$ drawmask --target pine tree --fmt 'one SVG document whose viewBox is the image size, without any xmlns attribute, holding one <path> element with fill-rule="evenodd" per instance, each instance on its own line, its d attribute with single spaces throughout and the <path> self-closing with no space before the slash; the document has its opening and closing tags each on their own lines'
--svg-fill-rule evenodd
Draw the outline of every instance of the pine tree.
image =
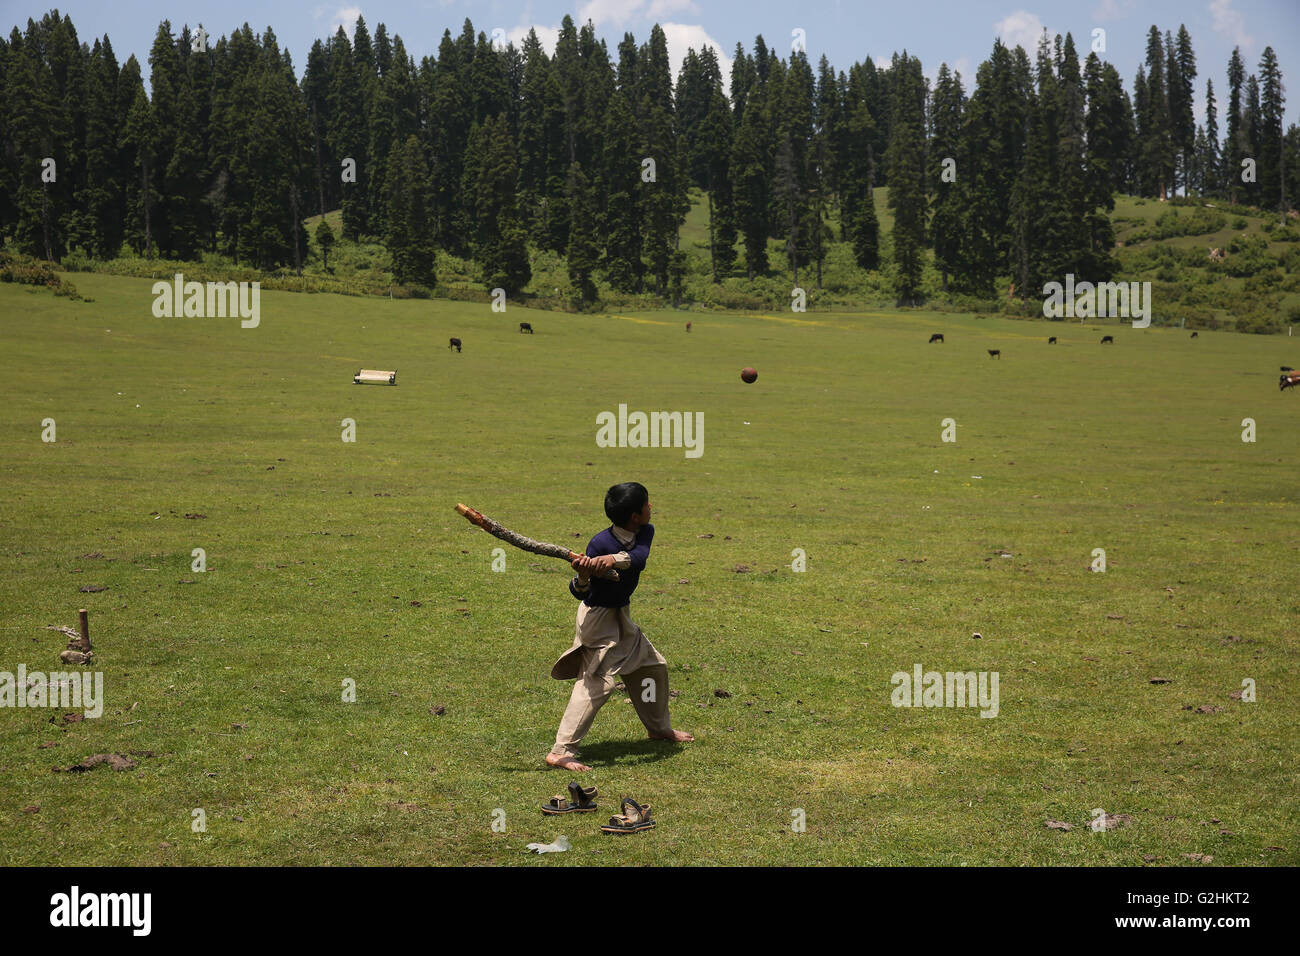
<svg viewBox="0 0 1300 956">
<path fill-rule="evenodd" d="M 343 239 L 355 241 L 368 232 L 368 190 L 373 177 L 368 150 L 368 134 L 365 124 L 367 100 L 361 69 L 355 59 L 351 43 L 341 26 L 334 36 L 329 58 L 331 72 L 329 95 L 329 114 L 332 125 L 330 132 L 330 150 L 339 163 L 351 159 L 355 164 L 356 182 L 341 181 L 341 166 L 334 168 L 334 176 L 340 179 Z"/>
<path fill-rule="evenodd" d="M 1243 105 L 1242 96 L 1245 71 L 1239 48 L 1234 48 L 1228 64 L 1227 73 L 1229 88 L 1229 95 L 1224 144 L 1222 154 L 1222 175 L 1226 192 L 1231 203 L 1236 203 L 1241 190 L 1241 161 L 1249 152 L 1241 121 Z"/>
<path fill-rule="evenodd" d="M 617 291 L 639 292 L 645 269 L 642 259 L 641 201 L 643 186 L 641 182 L 641 167 L 638 158 L 643 152 L 634 118 L 623 91 L 619 89 L 611 98 L 606 115 L 602 164 L 602 182 L 606 197 L 604 262 L 608 281 Z"/>
<path fill-rule="evenodd" d="M 531 278 L 525 231 L 518 213 L 515 191 L 518 175 L 515 143 L 510 134 L 508 119 L 504 114 L 487 119 L 481 131 L 482 152 L 476 192 L 477 209 L 475 241 L 476 258 L 482 267 L 482 280 L 487 289 L 503 288 L 509 296 L 519 293 Z"/>
<path fill-rule="evenodd" d="M 1180 25 L 1175 44 L 1167 44 L 1170 113 L 1174 143 L 1181 153 L 1184 187 L 1195 153 L 1195 140 L 1196 126 L 1193 114 L 1194 82 L 1197 75 L 1196 63 L 1190 35 L 1184 25 Z"/>
<path fill-rule="evenodd" d="M 786 242 L 786 254 L 794 282 L 797 287 L 799 265 L 812 259 L 811 250 L 822 224 L 814 207 L 812 175 L 809 153 L 813 132 L 814 106 L 814 82 L 805 53 L 798 51 L 792 54 L 780 87 L 780 102 L 775 131 L 777 146 L 773 167 L 773 218 Z"/>
<path fill-rule="evenodd" d="M 775 159 L 775 175 L 772 187 L 774 204 L 786 243 L 785 250 L 794 285 L 799 285 L 798 273 L 804 242 L 803 229 L 807 221 L 807 197 L 803 190 L 798 162 L 792 142 L 792 133 L 787 129 L 782 136 Z"/>
<path fill-rule="evenodd" d="M 466 257 L 470 236 L 461 231 L 463 220 L 460 210 L 464 203 L 459 195 L 464 169 L 464 161 L 472 119 L 470 94 L 463 81 L 469 65 L 461 62 L 465 47 L 465 33 L 455 42 L 448 31 L 444 31 L 434 71 L 428 111 L 431 155 L 433 163 L 432 178 L 435 191 L 436 227 L 440 245 L 454 255 Z M 468 55 L 474 52 L 471 44 Z"/>
<path fill-rule="evenodd" d="M 139 71 L 137 65 L 134 70 L 135 84 L 135 99 L 124 127 L 122 141 L 133 153 L 137 177 L 128 190 L 128 214 L 135 227 L 128 231 L 139 237 L 137 243 L 148 259 L 153 257 L 155 246 L 153 235 L 153 212 L 158 197 L 154 180 L 159 139 L 150 103 L 139 80 Z M 128 62 L 128 67 L 133 66 L 135 61 L 133 56 Z"/>
<path fill-rule="evenodd" d="M 1085 65 L 1086 110 L 1085 127 L 1085 185 L 1090 207 L 1111 210 L 1114 205 L 1113 194 L 1126 186 L 1125 166 L 1128 149 L 1127 131 L 1130 111 L 1125 104 L 1118 74 L 1110 64 L 1103 64 L 1094 52 L 1089 55 Z"/>
<path fill-rule="evenodd" d="M 428 168 L 417 138 L 412 134 L 401 147 L 391 152 L 386 180 L 388 191 L 386 221 L 388 231 L 385 242 L 392 258 L 392 266 L 395 280 L 400 283 L 414 283 L 433 288 L 436 282 L 435 267 L 436 253 L 432 227 L 432 203 L 430 194 Z"/>
<path fill-rule="evenodd" d="M 66 136 L 66 124 L 56 97 L 55 80 L 41 54 L 41 26 L 29 20 L 27 34 L 21 37 L 14 29 L 6 79 L 7 123 L 11 139 L 4 151 L 12 156 L 16 181 L 14 239 L 20 252 L 54 261 L 61 256 L 63 240 L 59 230 L 59 215 L 61 211 L 61 186 L 43 181 L 44 159 L 48 157 L 58 161 L 64 158 L 57 148 Z M 65 159 L 64 179 L 69 173 Z"/>
<path fill-rule="evenodd" d="M 894 59 L 893 73 L 892 128 L 885 162 L 891 171 L 889 204 L 894 213 L 895 220 L 892 235 L 894 251 L 895 291 L 900 301 L 909 305 L 920 298 L 926 226 L 925 150 L 925 87 L 920 60 L 905 54 Z"/>
<path fill-rule="evenodd" d="M 760 93 L 751 92 L 747 98 L 744 112 L 737 130 L 730 159 L 737 226 L 743 237 L 747 274 L 750 279 L 769 272 L 766 246 L 769 227 L 768 217 L 769 177 L 766 170 L 764 109 Z"/>
<path fill-rule="evenodd" d="M 998 189 L 1000 172 L 997 168 L 997 108 L 1000 104 L 994 102 L 996 68 L 991 59 L 981 64 L 976 75 L 976 84 L 966 105 L 958 155 L 959 176 L 956 184 L 960 192 L 960 239 L 958 253 L 950 263 L 953 273 L 952 286 L 955 291 L 987 298 L 994 294 L 994 283 L 999 261 L 997 238 L 1005 231 L 1006 219 L 999 207 Z"/>
<path fill-rule="evenodd" d="M 569 168 L 567 183 L 568 206 L 571 211 L 572 221 L 567 252 L 567 263 L 570 280 L 578 294 L 581 305 L 588 306 L 597 300 L 597 291 L 593 277 L 599 261 L 599 246 L 596 217 L 596 205 L 593 199 L 591 184 L 578 163 L 572 163 Z"/>
<path fill-rule="evenodd" d="M 45 120 L 53 139 L 53 151 L 44 155 L 58 156 L 59 176 L 55 183 L 42 183 L 42 192 L 50 222 L 52 249 L 55 260 L 60 259 L 71 248 L 86 249 L 94 243 L 94 221 L 78 199 L 86 190 L 88 173 L 85 149 L 85 132 L 87 121 L 87 51 L 82 49 L 70 17 L 52 12 L 42 19 L 40 35 L 52 85 L 50 92 L 55 109 Z"/>
<path fill-rule="evenodd" d="M 323 267 L 327 272 L 332 271 L 328 265 L 328 255 L 336 240 L 334 233 L 327 220 L 322 215 L 315 232 L 315 241 L 321 250 Z"/>
<path fill-rule="evenodd" d="M 118 162 L 118 138 L 122 123 L 117 107 L 117 88 L 120 69 L 106 35 L 102 41 L 97 39 L 92 49 L 88 68 L 86 128 L 85 132 L 86 172 L 85 185 L 77 200 L 78 207 L 84 210 L 89 222 L 88 252 L 96 258 L 110 258 L 117 255 L 124 238 L 124 178 Z"/>
<path fill-rule="evenodd" d="M 1283 209 L 1282 189 L 1283 127 L 1285 98 L 1281 73 L 1273 47 L 1269 46 L 1264 49 L 1259 66 L 1260 92 L 1258 163 L 1259 201 L 1264 208 Z"/>
<path fill-rule="evenodd" d="M 504 58 L 501 53 L 493 48 L 484 33 L 480 31 L 470 71 L 470 89 L 472 97 L 472 118 L 481 124 L 488 118 L 507 112 L 510 102 L 509 82 Z"/>
<path fill-rule="evenodd" d="M 563 133 L 563 107 L 551 63 L 534 31 L 530 29 L 523 46 L 524 70 L 521 83 L 519 115 L 519 206 L 533 242 L 540 247 L 562 253 L 567 244 L 567 218 L 555 216 L 556 211 L 564 208 L 564 175 L 567 170 L 568 156 Z"/>
<path fill-rule="evenodd" d="M 213 55 L 206 47 L 201 51 L 194 51 L 194 37 L 186 26 L 182 31 L 177 44 L 180 65 L 169 91 L 175 98 L 173 147 L 164 170 L 164 188 L 171 254 L 180 259 L 194 259 L 207 245 L 212 233 L 208 206 L 203 202 L 209 180 L 208 162 L 211 103 L 211 60 Z"/>
<path fill-rule="evenodd" d="M 641 183 L 641 207 L 644 213 L 644 249 L 649 273 L 655 280 L 656 291 L 662 296 L 667 290 L 670 258 L 677 246 L 679 221 L 684 218 L 685 202 L 689 181 L 679 149 L 666 36 L 657 24 L 652 30 L 649 41 L 638 53 L 637 110 L 642 119 L 641 132 L 646 157 L 654 161 L 654 180 Z"/>
<path fill-rule="evenodd" d="M 959 184 L 966 158 L 962 153 L 960 141 L 965 101 L 965 95 L 959 74 L 950 73 L 947 63 L 942 63 L 937 76 L 930 113 L 930 133 L 928 178 L 932 192 L 932 210 L 931 229 L 936 265 L 940 272 L 944 291 L 949 291 L 949 273 L 957 266 L 960 255 L 964 198 Z"/>
<path fill-rule="evenodd" d="M 385 79 L 393 64 L 393 45 L 388 35 L 386 25 L 381 21 L 376 28 L 373 45 L 375 69 L 377 76 L 381 79 Z"/>
<path fill-rule="evenodd" d="M 843 240 L 851 243 L 856 264 L 862 269 L 876 269 L 879 265 L 879 230 L 874 201 L 874 152 L 875 126 L 867 102 L 865 71 L 861 64 L 854 64 L 843 85 L 844 129 L 836 161 L 840 178 L 840 204 Z"/>
<path fill-rule="evenodd" d="M 1148 35 L 1146 58 L 1145 110 L 1139 117 L 1139 134 L 1143 190 L 1144 194 L 1164 198 L 1173 190 L 1176 147 L 1170 115 L 1170 106 L 1166 86 L 1165 48 L 1158 27 L 1152 26 Z"/>
<path fill-rule="evenodd" d="M 329 86 L 331 74 L 328 49 L 319 39 L 314 41 L 309 55 L 301 85 L 309 117 L 312 139 L 313 161 L 318 214 L 323 216 L 327 210 L 335 207 L 336 202 L 339 166 L 331 152 L 327 132 L 331 125 Z"/>
<path fill-rule="evenodd" d="M 1261 205 L 1262 190 L 1259 175 L 1259 162 L 1262 150 L 1262 113 L 1259 83 L 1254 73 L 1247 77 L 1244 89 L 1244 100 L 1240 132 L 1242 143 L 1242 157 L 1252 159 L 1255 164 L 1255 177 L 1253 182 L 1242 182 L 1242 191 L 1244 195 L 1244 202 L 1249 205 Z M 1239 163 L 1238 176 L 1242 175 Z"/>
<path fill-rule="evenodd" d="M 738 126 L 743 116 L 750 92 L 758 82 L 753 59 L 747 55 L 742 44 L 738 42 L 734 50 L 730 84 L 730 97 L 733 109 L 735 125 Z"/>
<path fill-rule="evenodd" d="M 700 133 L 700 146 L 707 156 L 706 169 L 706 182 L 709 222 L 709 245 L 713 281 L 717 283 L 730 274 L 736 260 L 735 246 L 737 238 L 734 195 L 731 174 L 731 157 L 733 141 L 732 112 L 719 80 L 712 93 L 712 103 Z"/>
<path fill-rule="evenodd" d="M 1212 79 L 1207 77 L 1206 90 L 1206 120 L 1203 133 L 1203 143 L 1198 160 L 1198 164 L 1201 178 L 1200 193 L 1213 195 L 1219 192 L 1221 182 L 1219 148 L 1219 136 L 1216 103 Z"/>
</svg>

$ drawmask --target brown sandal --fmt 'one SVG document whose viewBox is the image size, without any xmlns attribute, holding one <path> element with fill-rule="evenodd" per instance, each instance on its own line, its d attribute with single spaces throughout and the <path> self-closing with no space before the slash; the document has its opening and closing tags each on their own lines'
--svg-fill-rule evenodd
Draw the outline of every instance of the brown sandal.
<svg viewBox="0 0 1300 956">
<path fill-rule="evenodd" d="M 597 787 L 583 787 L 575 781 L 571 781 L 568 786 L 569 795 L 568 799 L 561 795 L 554 796 L 545 804 L 541 805 L 541 810 L 544 815 L 557 815 L 576 812 L 583 813 L 596 811 L 598 807 L 594 800 L 597 793 Z"/>
<path fill-rule="evenodd" d="M 602 832 L 616 834 L 625 834 L 638 832 L 655 828 L 656 823 L 651 817 L 651 809 L 649 804 L 639 805 L 633 798 L 628 797 L 623 799 L 622 808 L 627 812 L 610 818 L 609 823 L 601 827 Z"/>
</svg>

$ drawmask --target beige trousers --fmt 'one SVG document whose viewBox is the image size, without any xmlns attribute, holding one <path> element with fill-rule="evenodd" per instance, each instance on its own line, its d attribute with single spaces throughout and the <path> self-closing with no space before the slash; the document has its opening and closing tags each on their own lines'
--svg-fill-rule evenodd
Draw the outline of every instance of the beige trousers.
<svg viewBox="0 0 1300 956">
<path fill-rule="evenodd" d="M 652 736 L 664 736 L 671 730 L 668 707 L 669 693 L 666 661 L 628 614 L 628 608 L 592 608 L 583 604 L 579 608 L 575 643 L 553 670 L 553 675 L 565 679 L 574 675 L 577 679 L 560 725 L 552 752 L 558 756 L 574 756 L 581 741 L 590 729 L 596 715 L 609 697 L 619 679 L 623 680 L 639 717 Z M 575 667 L 573 657 L 580 657 L 579 667 Z"/>
</svg>

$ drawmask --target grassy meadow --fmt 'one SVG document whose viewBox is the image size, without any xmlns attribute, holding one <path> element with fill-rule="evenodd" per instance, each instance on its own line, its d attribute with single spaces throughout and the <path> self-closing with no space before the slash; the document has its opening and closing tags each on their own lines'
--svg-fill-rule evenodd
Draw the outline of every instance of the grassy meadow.
<svg viewBox="0 0 1300 956">
<path fill-rule="evenodd" d="M 0 707 L 0 864 L 659 865 L 751 864 L 1186 865 L 1191 853 L 1228 865 L 1300 865 L 1300 588 L 1300 392 L 1277 392 L 1278 366 L 1300 364 L 1293 338 L 1013 319 L 905 311 L 709 314 L 668 311 L 572 315 L 460 302 L 262 292 L 260 327 L 242 330 L 238 319 L 154 318 L 149 279 L 76 274 L 82 302 L 0 285 L 4 414 L 0 419 L 0 671 L 54 670 L 79 607 L 87 607 L 106 699 L 102 718 L 67 722 L 59 710 Z M 674 724 L 698 737 L 686 746 L 649 742 L 621 690 L 599 715 L 582 753 L 601 792 L 599 815 L 544 819 L 537 808 L 571 778 L 542 764 L 571 689 L 547 674 L 574 634 L 565 564 L 509 549 L 504 573 L 491 570 L 496 541 L 453 513 L 459 500 L 527 535 L 579 548 L 604 525 L 603 491 L 624 479 L 648 485 L 658 534 L 631 612 L 669 661 Z M 704 412 L 703 456 L 690 460 L 680 448 L 597 448 L 596 415 L 629 410 Z M 924 670 L 998 672 L 1000 710 L 892 707 L 891 674 Z M 597 829 L 627 794 L 654 806 L 656 831 L 619 839 Z M 54 773 L 99 752 L 134 755 L 135 769 Z M 360 367 L 398 370 L 397 388 L 351 385 Z M 533 858 L 523 847 L 564 833 L 572 851 Z M 1131 819 L 1105 834 L 1089 830 L 1094 807 Z M 55 419 L 57 441 L 41 441 L 43 419 Z M 191 570 L 193 549 L 206 550 L 206 572 Z M 343 419 L 355 420 L 355 442 L 341 441 Z M 1231 698 L 1250 679 L 1257 701 Z"/>
</svg>

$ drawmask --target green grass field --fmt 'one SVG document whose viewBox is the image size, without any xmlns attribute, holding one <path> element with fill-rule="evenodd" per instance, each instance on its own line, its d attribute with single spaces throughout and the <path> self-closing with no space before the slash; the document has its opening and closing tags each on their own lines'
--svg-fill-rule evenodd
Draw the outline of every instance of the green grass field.
<svg viewBox="0 0 1300 956">
<path fill-rule="evenodd" d="M 102 718 L 64 723 L 60 710 L 0 708 L 0 864 L 1027 864 L 1184 865 L 1192 852 L 1232 866 L 1300 864 L 1297 445 L 1300 394 L 1277 392 L 1278 365 L 1300 365 L 1300 347 L 1286 337 L 1022 321 L 914 312 L 562 315 L 461 303 L 263 292 L 258 329 L 231 319 L 155 319 L 148 280 L 77 274 L 84 303 L 0 285 L 5 405 L 0 533 L 0 670 L 60 670 L 61 633 L 86 606 L 107 697 Z M 604 525 L 603 491 L 623 479 L 649 486 L 658 536 L 632 612 L 669 661 L 675 725 L 698 737 L 686 747 L 649 742 L 622 691 L 601 712 L 582 752 L 601 791 L 601 815 L 544 819 L 536 807 L 570 779 L 542 765 L 571 686 L 547 675 L 572 638 L 575 609 L 563 563 L 510 550 L 504 574 L 491 571 L 494 540 L 453 513 L 460 500 L 527 534 L 578 548 Z M 597 413 L 630 409 L 704 412 L 704 451 L 596 447 Z M 998 672 L 1000 712 L 891 706 L 892 673 L 925 670 Z M 632 837 L 603 837 L 597 826 L 626 793 L 654 806 L 659 829 Z M 134 770 L 55 773 L 93 754 L 138 752 Z M 359 367 L 398 369 L 397 388 L 352 386 Z M 1093 807 L 1133 819 L 1106 834 L 1089 830 Z M 522 852 L 563 832 L 573 850 L 538 858 Z M 193 548 L 206 549 L 207 572 L 191 571 Z M 1089 571 L 1095 548 L 1106 550 L 1106 573 Z M 56 420 L 57 442 L 40 440 L 44 418 Z M 943 419 L 955 419 L 957 442 L 941 441 Z M 1257 442 L 1242 442 L 1243 418 L 1256 422 Z M 355 443 L 341 441 L 342 419 L 355 420 Z M 790 569 L 795 548 L 807 552 L 807 571 Z M 1249 678 L 1256 702 L 1231 699 Z"/>
</svg>

